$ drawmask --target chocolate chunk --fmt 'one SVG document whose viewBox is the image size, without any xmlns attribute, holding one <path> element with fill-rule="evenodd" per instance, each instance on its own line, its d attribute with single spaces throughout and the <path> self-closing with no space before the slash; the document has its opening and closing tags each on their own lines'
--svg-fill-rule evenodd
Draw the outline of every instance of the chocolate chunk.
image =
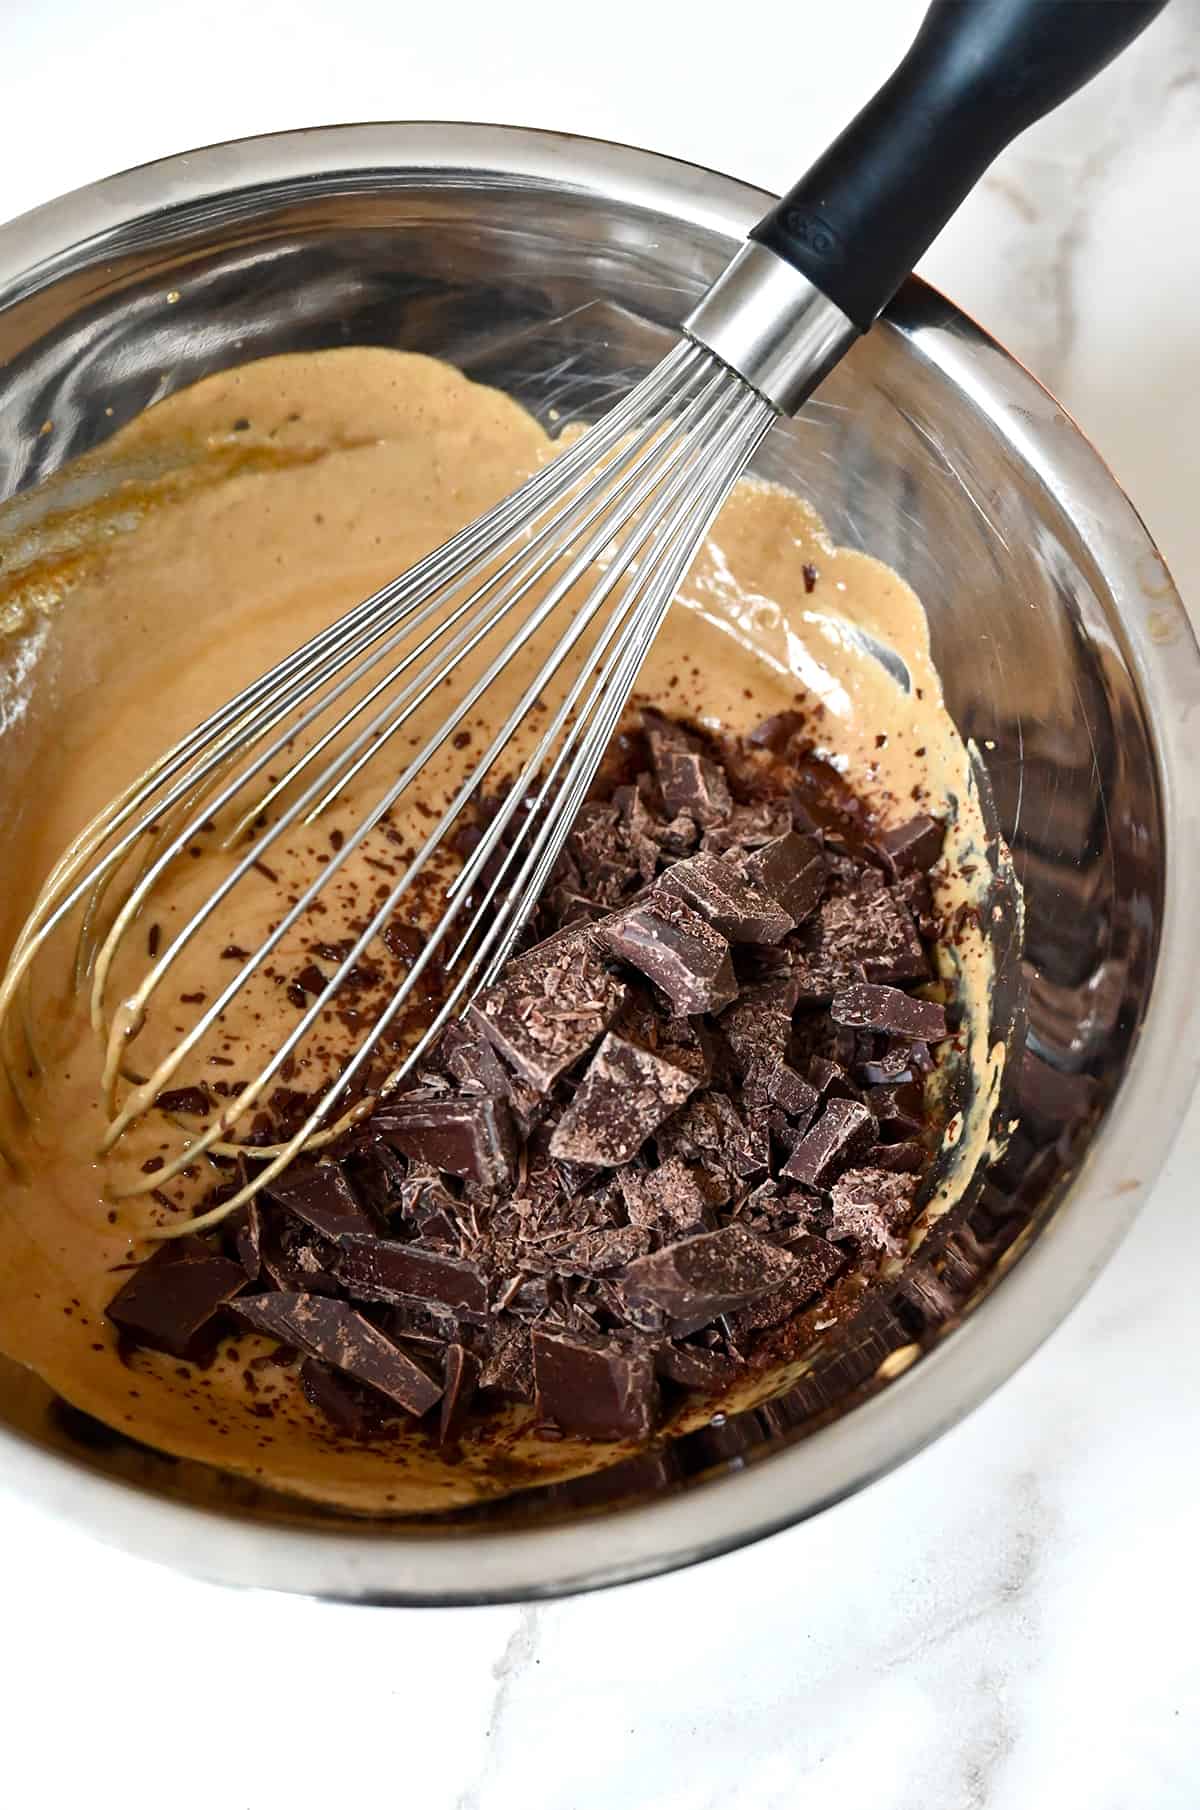
<svg viewBox="0 0 1200 1810">
<path fill-rule="evenodd" d="M 928 1154 L 923 1145 L 914 1141 L 902 1141 L 897 1143 L 875 1145 L 865 1155 L 864 1166 L 883 1170 L 894 1173 L 919 1173 L 924 1166 Z"/>
<path fill-rule="evenodd" d="M 843 1066 L 836 1061 L 820 1056 L 813 1056 L 808 1063 L 808 1077 L 819 1093 L 830 1098 L 861 1099 L 860 1094 Z"/>
<path fill-rule="evenodd" d="M 236 1316 L 248 1327 L 330 1365 L 375 1390 L 417 1418 L 425 1414 L 442 1397 L 442 1387 L 349 1304 L 322 1296 L 279 1292 L 235 1303 Z"/>
<path fill-rule="evenodd" d="M 200 1361 L 211 1355 L 227 1327 L 222 1313 L 246 1285 L 247 1279 L 243 1266 L 217 1253 L 199 1236 L 191 1235 L 159 1244 L 150 1257 L 136 1268 L 109 1304 L 106 1313 L 111 1322 L 135 1344 L 166 1353 L 181 1360 Z"/>
<path fill-rule="evenodd" d="M 657 890 L 596 926 L 597 939 L 616 956 L 636 968 L 662 990 L 677 1013 L 688 1015 L 719 1011 L 737 996 L 737 988 L 727 940 L 684 901 Z"/>
<path fill-rule="evenodd" d="M 353 1230 L 369 1233 L 376 1229 L 373 1221 L 360 1207 L 339 1165 L 326 1163 L 303 1169 L 288 1169 L 264 1190 L 271 1199 L 316 1231 L 326 1236 Z"/>
<path fill-rule="evenodd" d="M 616 1166 L 633 1158 L 649 1136 L 697 1086 L 697 1077 L 614 1033 L 609 1033 L 599 1047 L 578 1089 L 555 1128 L 549 1147 L 554 1157 L 593 1166 Z"/>
<path fill-rule="evenodd" d="M 490 1330 L 490 1342 L 481 1363 L 479 1387 L 492 1390 L 510 1400 L 533 1401 L 534 1383 L 530 1328 L 519 1321 L 497 1321 Z"/>
<path fill-rule="evenodd" d="M 769 1138 L 761 1124 L 740 1116 L 726 1094 L 714 1090 L 693 1100 L 663 1126 L 656 1139 L 660 1158 L 678 1154 L 686 1158 L 699 1158 L 718 1173 L 745 1178 L 769 1166 Z"/>
<path fill-rule="evenodd" d="M 828 1188 L 837 1175 L 876 1141 L 878 1134 L 877 1123 L 864 1105 L 851 1101 L 835 1098 L 829 1101 L 823 1114 L 798 1142 L 782 1172 L 784 1177 L 818 1189 Z"/>
<path fill-rule="evenodd" d="M 791 1013 L 786 1004 L 789 993 L 769 984 L 744 989 L 737 1001 L 722 1014 L 719 1020 L 719 1028 L 732 1050 L 739 1074 L 745 1075 L 757 1066 L 783 1058 L 791 1036 Z"/>
<path fill-rule="evenodd" d="M 445 1355 L 444 1374 L 444 1392 L 442 1400 L 439 1430 L 439 1443 L 444 1446 L 458 1440 L 478 1383 L 479 1367 L 478 1360 L 459 1343 L 449 1345 Z"/>
<path fill-rule="evenodd" d="M 448 1309 L 406 1298 L 396 1300 L 384 1317 L 383 1328 L 392 1338 L 407 1344 L 414 1344 L 441 1357 L 447 1345 L 460 1339 L 462 1329 Z"/>
<path fill-rule="evenodd" d="M 371 1235 L 349 1233 L 338 1239 L 333 1263 L 335 1274 L 347 1293 L 357 1300 L 392 1302 L 412 1300 L 468 1320 L 482 1321 L 488 1314 L 487 1280 L 476 1265 L 464 1259 Z"/>
<path fill-rule="evenodd" d="M 466 1090 L 503 1098 L 507 1095 L 511 1077 L 491 1045 L 483 1038 L 462 1022 L 453 1020 L 446 1025 L 438 1044 L 438 1055 L 448 1071 Z"/>
<path fill-rule="evenodd" d="M 632 1226 L 596 1228 L 571 1235 L 565 1242 L 562 1250 L 551 1247 L 555 1263 L 563 1274 L 600 1275 L 614 1274 L 649 1248 L 650 1238 L 644 1229 Z"/>
<path fill-rule="evenodd" d="M 942 856 L 945 833 L 944 825 L 927 815 L 918 815 L 908 822 L 885 831 L 877 840 L 877 846 L 895 873 L 927 872 Z"/>
<path fill-rule="evenodd" d="M 573 1435 L 603 1440 L 647 1437 L 653 1428 L 657 1405 L 653 1363 L 647 1351 L 586 1334 L 535 1328 L 532 1339 L 538 1411 Z"/>
<path fill-rule="evenodd" d="M 488 1095 L 472 1094 L 461 1096 L 414 1093 L 393 1098 L 377 1110 L 370 1123 L 377 1132 L 407 1156 L 426 1162 L 446 1173 L 468 1178 L 488 1188 L 502 1187 L 510 1178 L 515 1164 L 515 1140 L 506 1102 Z"/>
<path fill-rule="evenodd" d="M 924 1098 L 920 1087 L 910 1083 L 872 1087 L 867 1091 L 866 1104 L 879 1122 L 881 1135 L 885 1140 L 902 1141 L 910 1135 L 921 1130 L 925 1122 Z"/>
<path fill-rule="evenodd" d="M 262 1267 L 262 1213 L 259 1199 L 255 1196 L 226 1223 L 227 1234 L 231 1231 L 237 1257 L 249 1282 L 258 1281 Z"/>
<path fill-rule="evenodd" d="M 824 893 L 828 870 L 827 859 L 817 838 L 790 831 L 744 857 L 740 864 L 741 872 L 750 885 L 778 903 L 797 925 L 816 911 Z"/>
<path fill-rule="evenodd" d="M 868 981 L 887 984 L 928 979 L 929 966 L 914 922 L 904 902 L 883 886 L 866 890 L 860 884 L 853 890 L 823 900 L 816 918 L 815 960 L 839 978 L 838 987 L 850 984 L 859 969 Z"/>
<path fill-rule="evenodd" d="M 789 1241 L 786 1247 L 793 1260 L 793 1269 L 782 1284 L 732 1317 L 731 1330 L 735 1339 L 742 1340 L 750 1333 L 775 1329 L 785 1323 L 821 1293 L 848 1264 L 845 1254 L 824 1238 L 810 1233 L 802 1233 Z"/>
<path fill-rule="evenodd" d="M 834 1022 L 845 1026 L 869 1028 L 934 1043 L 943 1040 L 947 1034 L 945 1011 L 940 1004 L 914 997 L 896 988 L 884 985 L 856 984 L 835 995 L 830 1009 Z"/>
<path fill-rule="evenodd" d="M 900 1248 L 896 1233 L 911 1218 L 917 1182 L 912 1174 L 890 1172 L 875 1168 L 848 1169 L 833 1185 L 830 1192 L 832 1211 L 828 1232 L 832 1238 L 852 1238 L 866 1249 L 894 1253 Z"/>
<path fill-rule="evenodd" d="M 793 920 L 775 901 L 746 882 L 733 863 L 703 852 L 673 865 L 660 877 L 659 886 L 687 903 L 732 942 L 776 944 L 793 928 Z"/>
<path fill-rule="evenodd" d="M 659 1375 L 688 1390 L 712 1393 L 723 1391 L 733 1382 L 737 1373 L 737 1363 L 725 1354 L 697 1345 L 668 1341 L 657 1347 L 654 1356 L 655 1367 Z"/>
<path fill-rule="evenodd" d="M 586 928 L 553 938 L 507 966 L 497 984 L 480 995 L 470 1009 L 469 1018 L 522 1078 L 540 1091 L 548 1091 L 560 1075 L 582 1058 L 602 1036 L 629 995 L 629 989 L 605 965 L 596 948 L 592 931 Z"/>
<path fill-rule="evenodd" d="M 156 1095 L 154 1103 L 159 1110 L 171 1115 L 204 1116 L 210 1112 L 213 1103 L 205 1089 L 199 1086 L 187 1086 L 160 1092 Z"/>
<path fill-rule="evenodd" d="M 610 905 L 618 903 L 642 877 L 639 855 L 620 821 L 617 809 L 611 804 L 585 803 L 578 812 L 568 839 L 568 848 L 589 899 Z"/>
<path fill-rule="evenodd" d="M 791 1065 L 776 1057 L 755 1065 L 746 1077 L 746 1094 L 748 1099 L 765 1100 L 778 1107 L 802 1129 L 806 1128 L 817 1108 L 820 1097 L 816 1089 L 803 1079 Z"/>
<path fill-rule="evenodd" d="M 793 1267 L 793 1258 L 752 1232 L 735 1225 L 688 1238 L 637 1260 L 627 1268 L 623 1281 L 625 1294 L 632 1303 L 655 1307 L 667 1316 L 672 1332 L 680 1337 L 709 1324 L 719 1316 L 737 1311 L 785 1282 Z"/>
<path fill-rule="evenodd" d="M 805 718 L 798 712 L 791 709 L 768 717 L 748 734 L 747 740 L 752 746 L 764 748 L 775 754 L 783 753 L 790 740 L 805 729 Z"/>
<path fill-rule="evenodd" d="M 317 1359 L 308 1356 L 301 1365 L 299 1375 L 302 1390 L 306 1398 L 342 1436 L 358 1440 L 369 1439 L 378 1435 L 394 1410 L 384 1399 Z"/>
<path fill-rule="evenodd" d="M 774 798 L 747 805 L 735 805 L 723 820 L 706 830 L 701 845 L 703 851 L 719 856 L 732 855 L 743 857 L 753 850 L 758 850 L 792 830 L 792 814 L 788 799 Z"/>
<path fill-rule="evenodd" d="M 688 1164 L 678 1155 L 669 1157 L 649 1171 L 621 1170 L 619 1180 L 626 1209 L 632 1226 L 650 1229 L 674 1239 L 682 1233 L 710 1229 L 714 1211 L 729 1201 L 731 1190 L 729 1183 L 696 1164 Z"/>
</svg>

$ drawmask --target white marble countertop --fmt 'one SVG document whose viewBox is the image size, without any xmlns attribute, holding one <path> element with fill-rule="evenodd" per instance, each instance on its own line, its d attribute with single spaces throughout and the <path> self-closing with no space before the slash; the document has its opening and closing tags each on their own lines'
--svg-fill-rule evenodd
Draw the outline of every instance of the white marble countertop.
<svg viewBox="0 0 1200 1810">
<path fill-rule="evenodd" d="M 366 1803 L 429 1810 L 1012 1810 L 1193 1810 L 1200 1799 L 1200 1672 L 1194 1502 L 1200 1490 L 1200 1359 L 1194 1306 L 1200 1263 L 1200 1112 L 1194 1110 L 1148 1210 L 1086 1301 L 1019 1376 L 922 1457 L 819 1520 L 697 1571 L 539 1609 L 400 1613 L 222 1592 L 107 1551 L 10 1500 L 0 1500 L 0 1690 L 5 1803 L 138 1810 L 309 1810 Z M 0 6 L 0 66 L 5 69 L 0 214 L 8 215 L 115 168 L 218 138 L 328 120 L 446 117 L 558 126 L 645 144 L 782 188 L 868 93 L 908 42 L 921 0 L 667 5 L 623 0 L 584 10 L 540 0 L 415 9 L 385 0 L 224 0 L 171 10 L 139 0 Z M 923 272 L 988 325 L 1063 398 L 1131 491 L 1196 611 L 1200 585 L 1195 439 L 1200 421 L 1200 0 L 1176 0 L 1145 38 L 1087 92 L 1009 151 L 925 260 Z"/>
</svg>

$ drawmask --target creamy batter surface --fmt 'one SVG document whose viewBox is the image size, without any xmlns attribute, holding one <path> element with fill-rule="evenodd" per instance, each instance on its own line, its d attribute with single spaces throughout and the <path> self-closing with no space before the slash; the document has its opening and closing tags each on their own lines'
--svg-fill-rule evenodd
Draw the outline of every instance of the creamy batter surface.
<svg viewBox="0 0 1200 1810">
<path fill-rule="evenodd" d="M 488 507 L 554 452 L 542 429 L 512 401 L 429 359 L 374 348 L 271 359 L 213 377 L 157 406 L 43 489 L 0 512 L 0 829 L 10 862 L 0 915 L 0 946 L 6 953 L 62 847 L 164 748 L 257 674 Z M 337 1443 L 267 1342 L 244 1334 L 206 1371 L 145 1351 L 124 1362 L 103 1311 L 149 1231 L 190 1209 L 202 1180 L 172 1176 L 156 1196 L 117 1197 L 121 1187 L 170 1161 L 182 1133 L 151 1112 L 102 1159 L 101 1045 L 89 1021 L 87 991 L 71 988 L 71 940 L 58 942 L 34 975 L 31 1061 L 6 1114 L 14 1168 L 0 1204 L 0 1349 L 84 1410 L 156 1448 L 230 1469 L 280 1489 L 363 1513 L 425 1512 L 612 1462 L 621 1448 L 534 1440 L 515 1410 L 451 1464 L 417 1430 L 367 1449 Z M 864 554 L 834 547 L 803 499 L 747 480 L 733 494 L 683 586 L 639 684 L 639 696 L 671 713 L 740 731 L 799 702 L 813 713 L 817 749 L 886 822 L 921 809 L 948 817 L 950 868 L 941 903 L 981 898 L 987 881 L 984 831 L 968 755 L 944 708 L 920 601 L 895 573 Z M 195 938 L 129 1057 L 144 1074 L 229 977 L 228 947 L 251 949 L 374 796 L 367 784 L 278 851 Z M 387 825 L 382 824 L 330 887 L 321 935 L 334 944 L 394 878 L 412 842 L 461 775 L 465 752 L 449 746 Z M 966 1055 L 983 1081 L 968 1119 L 947 1127 L 961 1160 L 921 1223 L 949 1206 L 986 1144 L 1002 1054 L 988 1046 L 988 950 L 969 922 L 946 968 L 967 1008 Z M 173 1084 L 249 1072 L 248 1051 L 270 1049 L 298 1015 L 287 986 L 308 945 L 298 941 L 245 996 Z M 230 866 L 215 825 L 132 930 L 109 982 L 110 1009 L 148 968 L 150 954 Z M 333 1021 L 304 1053 L 294 1085 L 316 1086 L 348 1049 L 346 1024 Z M 477 748 L 533 671 L 528 660 L 503 678 L 467 726 Z M 786 1385 L 802 1361 L 740 1387 L 732 1407 Z M 365 1022 L 398 973 L 381 955 L 378 988 L 357 1000 Z M 901 657 L 907 684 L 875 656 L 872 640 Z M 431 900 L 415 896 L 406 915 L 418 923 Z M 436 717 L 412 724 L 414 744 Z"/>
</svg>

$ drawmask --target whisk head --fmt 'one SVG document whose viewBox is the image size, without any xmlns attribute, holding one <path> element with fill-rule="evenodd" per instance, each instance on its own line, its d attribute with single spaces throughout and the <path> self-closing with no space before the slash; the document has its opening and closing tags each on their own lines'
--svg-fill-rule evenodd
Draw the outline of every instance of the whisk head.
<svg viewBox="0 0 1200 1810">
<path fill-rule="evenodd" d="M 151 1113 L 178 1133 L 175 1147 L 120 1184 L 122 1195 L 160 1190 L 203 1158 L 255 1160 L 207 1213 L 159 1227 L 162 1237 L 205 1228 L 245 1204 L 298 1154 L 331 1143 L 413 1070 L 447 1022 L 498 975 L 545 887 L 677 588 L 721 505 L 777 416 L 771 404 L 703 348 L 684 339 L 619 405 L 493 509 L 279 662 L 175 745 L 88 826 L 55 866 L 13 950 L 0 992 L 4 1064 L 18 1103 L 37 1047 L 29 992 L 38 956 L 73 934 L 72 986 L 85 991 L 104 1049 L 105 1151 Z M 286 1136 L 264 1134 L 262 1106 L 299 1073 L 318 1081 Z M 282 987 L 296 1016 L 276 1046 L 263 1041 L 279 1014 L 262 1008 Z M 254 1071 L 223 1085 L 211 1069 L 242 1069 L 252 1051 Z M 404 926 L 418 902 L 427 925 L 418 937 Z M 402 974 L 380 968 L 381 938 Z"/>
</svg>

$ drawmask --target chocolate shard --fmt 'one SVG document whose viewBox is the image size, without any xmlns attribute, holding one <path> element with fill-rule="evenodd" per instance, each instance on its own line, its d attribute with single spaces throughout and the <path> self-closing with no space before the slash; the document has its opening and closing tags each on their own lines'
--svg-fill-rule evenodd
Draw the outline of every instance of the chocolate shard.
<svg viewBox="0 0 1200 1810">
<path fill-rule="evenodd" d="M 243 1265 L 218 1254 L 197 1234 L 159 1244 L 150 1257 L 135 1269 L 105 1310 L 110 1321 L 135 1344 L 166 1353 L 181 1360 L 200 1362 L 211 1356 L 227 1327 L 223 1312 L 248 1283 Z"/>
<path fill-rule="evenodd" d="M 747 805 L 735 804 L 725 819 L 705 831 L 701 845 L 703 851 L 720 856 L 732 854 L 740 858 L 789 833 L 792 827 L 792 816 L 788 799 L 774 798 Z"/>
<path fill-rule="evenodd" d="M 538 1411 L 572 1435 L 600 1440 L 644 1438 L 652 1431 L 658 1405 L 652 1358 L 647 1350 L 588 1334 L 535 1328 L 531 1339 Z"/>
<path fill-rule="evenodd" d="M 249 1282 L 258 1281 L 262 1268 L 262 1242 L 263 1230 L 261 1204 L 255 1196 L 226 1223 L 227 1234 L 231 1232 L 237 1257 Z"/>
<path fill-rule="evenodd" d="M 689 905 L 731 942 L 776 944 L 794 927 L 793 920 L 781 906 L 747 882 L 732 862 L 703 852 L 668 867 L 657 884 Z"/>
<path fill-rule="evenodd" d="M 451 1076 L 469 1091 L 503 1097 L 507 1095 L 510 1076 L 496 1052 L 487 1040 L 461 1021 L 451 1020 L 444 1028 L 438 1044 L 438 1055 Z"/>
<path fill-rule="evenodd" d="M 744 989 L 737 1000 L 719 1017 L 719 1029 L 729 1044 L 739 1072 L 743 1075 L 766 1063 L 783 1059 L 792 1031 L 791 1012 L 786 1003 L 787 991 L 768 984 Z"/>
<path fill-rule="evenodd" d="M 365 1440 L 377 1436 L 394 1410 L 391 1403 L 315 1358 L 306 1357 L 301 1365 L 299 1375 L 302 1390 L 306 1398 L 342 1436 L 357 1440 Z"/>
<path fill-rule="evenodd" d="M 833 1185 L 830 1192 L 832 1211 L 828 1232 L 832 1238 L 854 1238 L 865 1250 L 894 1253 L 901 1249 L 897 1234 L 912 1216 L 917 1183 L 914 1175 L 866 1167 L 847 1170 Z"/>
<path fill-rule="evenodd" d="M 891 984 L 928 979 L 929 966 L 914 920 L 904 901 L 873 876 L 878 885 L 868 885 L 861 869 L 853 889 L 826 898 L 805 930 L 809 937 L 815 929 L 814 958 L 816 965 L 838 978 L 837 986 L 848 984 L 859 971 L 870 982 Z"/>
<path fill-rule="evenodd" d="M 737 989 L 728 942 L 709 922 L 680 899 L 657 889 L 595 926 L 598 940 L 614 955 L 637 969 L 665 993 L 675 1011 L 685 1016 L 719 1011 L 736 997 Z"/>
<path fill-rule="evenodd" d="M 499 1188 L 508 1182 L 515 1166 L 516 1150 L 513 1129 L 506 1102 L 485 1094 L 439 1095 L 423 1092 L 393 1097 L 372 1116 L 372 1128 L 408 1157 L 429 1163 L 438 1170 L 475 1181 L 486 1188 Z"/>
<path fill-rule="evenodd" d="M 713 1174 L 698 1164 L 689 1164 L 677 1155 L 666 1158 L 653 1170 L 637 1171 L 626 1168 L 619 1171 L 619 1182 L 631 1226 L 651 1230 L 673 1239 L 684 1233 L 711 1229 L 715 1211 L 730 1201 L 731 1189 L 728 1180 Z"/>
<path fill-rule="evenodd" d="M 828 863 L 818 837 L 789 831 L 742 858 L 740 864 L 741 872 L 751 886 L 778 903 L 797 925 L 809 917 L 820 904 L 826 886 Z"/>
<path fill-rule="evenodd" d="M 556 1158 L 592 1166 L 614 1167 L 632 1159 L 653 1131 L 695 1090 L 698 1078 L 637 1044 L 610 1032 L 599 1047 L 578 1089 L 561 1116 L 551 1138 L 550 1153 Z"/>
<path fill-rule="evenodd" d="M 643 725 L 650 751 L 653 768 L 668 818 L 686 815 L 701 825 L 716 823 L 732 808 L 732 799 L 724 772 L 717 764 L 703 755 L 696 737 L 654 712 L 643 711 Z"/>
<path fill-rule="evenodd" d="M 731 1330 L 735 1339 L 742 1340 L 753 1332 L 773 1330 L 781 1326 L 812 1302 L 847 1266 L 848 1259 L 844 1253 L 823 1237 L 805 1232 L 789 1240 L 786 1247 L 793 1260 L 793 1269 L 782 1284 L 732 1317 Z"/>
<path fill-rule="evenodd" d="M 752 746 L 767 749 L 772 753 L 779 754 L 785 751 L 789 742 L 805 729 L 805 720 L 802 714 L 794 710 L 785 711 L 769 716 L 750 732 L 747 739 Z"/>
<path fill-rule="evenodd" d="M 725 1390 L 736 1378 L 738 1366 L 734 1359 L 720 1351 L 694 1344 L 665 1341 L 656 1348 L 654 1355 L 655 1368 L 660 1376 L 687 1390 L 714 1394 Z"/>
<path fill-rule="evenodd" d="M 666 1317 L 673 1335 L 686 1336 L 725 1314 L 736 1312 L 786 1282 L 795 1261 L 786 1253 L 748 1229 L 733 1225 L 676 1242 L 629 1265 L 623 1279 L 624 1292 L 631 1302 L 659 1309 Z"/>
<path fill-rule="evenodd" d="M 479 1267 L 465 1259 L 371 1235 L 350 1232 L 338 1239 L 333 1264 L 337 1279 L 353 1299 L 364 1301 L 395 1302 L 414 1301 L 465 1320 L 485 1321 L 488 1311 L 487 1281 Z"/>
<path fill-rule="evenodd" d="M 376 1391 L 415 1417 L 422 1416 L 441 1399 L 442 1387 L 348 1303 L 323 1296 L 281 1292 L 258 1296 L 235 1304 L 234 1311 L 247 1327 L 326 1363 Z"/>
<path fill-rule="evenodd" d="M 872 1087 L 867 1091 L 866 1104 L 879 1122 L 881 1135 L 885 1140 L 902 1141 L 914 1133 L 920 1132 L 925 1122 L 924 1098 L 920 1087 L 912 1083 Z"/>
<path fill-rule="evenodd" d="M 896 874 L 927 872 L 942 856 L 945 834 L 945 825 L 923 813 L 884 832 L 877 838 L 877 848 Z"/>
<path fill-rule="evenodd" d="M 800 1130 L 806 1129 L 816 1112 L 820 1099 L 817 1089 L 808 1082 L 788 1063 L 779 1058 L 770 1058 L 751 1068 L 746 1078 L 745 1087 L 747 1099 L 765 1101 L 776 1106 L 788 1116 Z"/>
<path fill-rule="evenodd" d="M 459 1438 L 478 1384 L 480 1366 L 477 1359 L 461 1344 L 455 1342 L 446 1349 L 444 1367 L 444 1391 L 441 1407 L 439 1430 L 439 1443 L 444 1446 L 456 1442 Z"/>
<path fill-rule="evenodd" d="M 532 1401 L 534 1394 L 534 1378 L 530 1328 L 518 1320 L 498 1320 L 489 1330 L 488 1344 L 481 1361 L 479 1387 L 490 1390 L 509 1400 Z"/>
<path fill-rule="evenodd" d="M 604 964 L 589 927 L 553 937 L 507 966 L 498 983 L 480 995 L 467 1015 L 523 1080 L 545 1092 L 598 1042 L 629 995 L 629 988 Z"/>
<path fill-rule="evenodd" d="M 212 1101 L 204 1088 L 199 1086 L 187 1086 L 160 1092 L 155 1097 L 154 1105 L 160 1110 L 170 1115 L 205 1116 L 212 1110 Z"/>
<path fill-rule="evenodd" d="M 918 1174 L 924 1167 L 928 1154 L 921 1143 L 914 1141 L 902 1141 L 897 1143 L 874 1145 L 865 1155 L 864 1166 L 880 1169 L 894 1173 Z"/>
<path fill-rule="evenodd" d="M 361 1208 L 340 1165 L 324 1162 L 307 1169 L 288 1169 L 264 1190 L 269 1198 L 316 1231 L 326 1236 L 335 1235 L 340 1231 L 356 1230 L 369 1233 L 376 1229 L 373 1220 Z"/>
<path fill-rule="evenodd" d="M 649 1248 L 650 1238 L 645 1229 L 633 1225 L 620 1227 L 595 1228 L 572 1235 L 566 1240 L 562 1251 L 554 1250 L 554 1261 L 560 1273 L 568 1275 L 605 1275 L 614 1274 Z"/>
<path fill-rule="evenodd" d="M 864 984 L 851 985 L 835 996 L 830 1007 L 831 1015 L 836 1023 L 853 1028 L 868 1028 L 934 1043 L 941 1041 L 948 1035 L 944 1006 L 915 997 L 891 986 Z"/>
<path fill-rule="evenodd" d="M 877 1141 L 878 1124 L 866 1107 L 854 1101 L 832 1098 L 822 1115 L 798 1142 L 782 1172 L 784 1177 L 815 1189 L 827 1189 L 840 1173 Z"/>
</svg>

